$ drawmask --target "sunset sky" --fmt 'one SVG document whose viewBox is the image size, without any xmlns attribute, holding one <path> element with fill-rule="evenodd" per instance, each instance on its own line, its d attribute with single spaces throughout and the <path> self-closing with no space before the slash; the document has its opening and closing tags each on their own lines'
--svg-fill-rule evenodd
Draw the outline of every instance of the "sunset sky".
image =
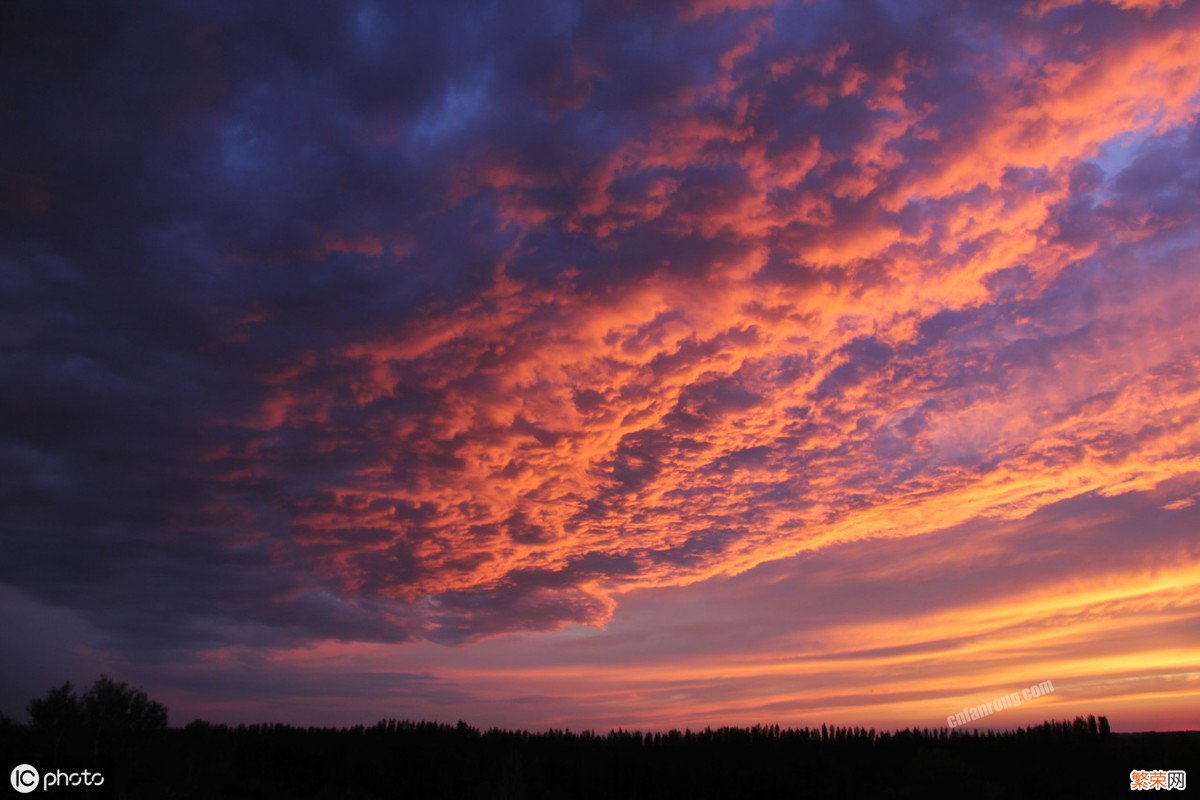
<svg viewBox="0 0 1200 800">
<path fill-rule="evenodd" d="M 1095 712 L 1121 730 L 1200 728 L 1200 3 L 1192 0 L 932 0 L 261 4 L 217 0 L 180 5 L 25 1 L 0 10 L 0 631 L 0 712 L 21 720 L 28 698 L 105 672 L 145 688 L 181 725 L 193 719 L 351 725 L 391 717 L 528 728 L 660 729 L 729 724 L 939 726 L 954 712 L 1050 679 L 1056 691 L 979 723 L 999 728 Z"/>
</svg>

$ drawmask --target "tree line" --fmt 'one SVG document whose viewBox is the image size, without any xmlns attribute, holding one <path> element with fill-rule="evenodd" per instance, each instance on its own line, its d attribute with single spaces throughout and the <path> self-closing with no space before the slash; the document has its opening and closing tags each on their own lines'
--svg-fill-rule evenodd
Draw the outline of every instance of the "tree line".
<svg viewBox="0 0 1200 800">
<path fill-rule="evenodd" d="M 299 727 L 279 724 L 229 725 L 195 721 L 180 728 L 169 728 L 166 708 L 126 684 L 103 677 L 81 695 L 67 684 L 28 704 L 29 724 L 0 720 L 0 749 L 14 761 L 49 769 L 102 771 L 106 782 L 91 795 L 136 798 L 618 798 L 836 797 L 901 798 L 957 793 L 974 797 L 1111 796 L 1128 792 L 1131 769 L 1183 769 L 1200 754 L 1199 733 L 1114 734 L 1104 716 L 1080 717 L 1002 731 L 926 728 L 885 731 L 859 727 L 782 728 L 777 725 L 659 732 L 551 730 L 536 732 L 476 728 L 469 725 L 387 719 L 374 724 L 340 728 Z"/>
</svg>

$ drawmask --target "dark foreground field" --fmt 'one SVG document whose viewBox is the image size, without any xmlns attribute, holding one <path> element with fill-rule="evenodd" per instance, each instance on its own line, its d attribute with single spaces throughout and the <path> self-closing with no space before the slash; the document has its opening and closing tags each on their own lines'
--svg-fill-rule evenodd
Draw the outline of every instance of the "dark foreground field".
<svg viewBox="0 0 1200 800">
<path fill-rule="evenodd" d="M 880 733 L 861 729 L 786 729 L 763 727 L 654 734 L 482 731 L 467 726 L 387 721 L 368 727 L 326 729 L 265 725 L 231 727 L 197 722 L 180 729 L 126 730 L 85 725 L 21 726 L 6 721 L 0 733 L 4 772 L 28 763 L 42 772 L 100 772 L 106 781 L 101 788 L 39 786 L 34 795 L 157 798 L 618 798 L 835 797 L 898 798 L 934 796 L 991 797 L 1128 797 L 1130 770 L 1189 769 L 1191 779 L 1200 779 L 1200 733 L 1109 734 L 1103 721 L 1079 719 L 1001 733 L 919 730 Z"/>
</svg>

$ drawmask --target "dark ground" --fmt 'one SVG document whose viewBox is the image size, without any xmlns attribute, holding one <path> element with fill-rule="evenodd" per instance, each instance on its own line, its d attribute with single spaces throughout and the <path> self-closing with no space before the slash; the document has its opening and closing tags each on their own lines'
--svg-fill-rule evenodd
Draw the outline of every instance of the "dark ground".
<svg viewBox="0 0 1200 800">
<path fill-rule="evenodd" d="M 103 788 L 53 787 L 33 795 L 149 798 L 686 798 L 787 797 L 912 798 L 929 796 L 1106 798 L 1130 796 L 1130 770 L 1189 770 L 1191 780 L 1200 780 L 1200 732 L 1112 734 L 1104 721 L 1078 719 L 1000 733 L 922 730 L 879 733 L 858 729 L 726 729 L 657 734 L 481 731 L 468 726 L 390 721 L 344 729 L 299 728 L 279 725 L 227 726 L 196 722 L 181 729 L 135 730 L 80 724 L 72 729 L 2 723 L 0 737 L 4 772 L 24 762 L 44 771 L 99 771 L 106 777 Z"/>
</svg>

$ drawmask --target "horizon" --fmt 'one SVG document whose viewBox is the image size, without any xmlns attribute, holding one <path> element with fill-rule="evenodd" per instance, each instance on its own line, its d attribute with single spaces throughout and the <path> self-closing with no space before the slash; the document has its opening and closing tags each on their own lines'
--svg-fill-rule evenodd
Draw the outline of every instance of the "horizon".
<svg viewBox="0 0 1200 800">
<path fill-rule="evenodd" d="M 412 718 L 510 730 L 696 730 L 729 726 L 939 728 L 964 709 L 995 704 L 981 720 L 1002 730 L 1102 713 L 1118 733 L 1195 730 L 1200 716 L 1200 44 L 1200 4 L 1191 0 L 1006 0 L 1002 2 L 689 0 L 654 3 L 533 2 L 514 11 L 482 3 L 350 4 L 283 12 L 273 3 L 79 7 L 21 0 L 0 10 L 6 146 L 0 154 L 0 627 L 0 713 L 23 722 L 26 703 L 68 680 L 80 688 L 102 673 L 142 688 L 179 720 L 333 726 Z"/>
<path fill-rule="evenodd" d="M 417 728 L 430 726 L 448 729 L 466 729 L 476 733 L 561 734 L 601 737 L 625 734 L 644 736 L 681 733 L 685 735 L 727 731 L 748 732 L 762 730 L 781 734 L 816 733 L 824 737 L 841 731 L 872 736 L 895 735 L 911 732 L 939 733 L 944 730 L 951 735 L 1010 734 L 1039 729 L 1043 730 L 1081 725 L 1092 735 L 1174 733 L 1200 734 L 1200 728 L 1158 731 L 1124 731 L 1112 729 L 1108 718 L 1101 714 L 1078 715 L 1073 719 L 1046 719 L 1028 725 L 1008 727 L 983 725 L 972 722 L 930 727 L 911 726 L 902 728 L 878 729 L 873 727 L 832 725 L 823 723 L 806 726 L 784 726 L 777 724 L 757 724 L 749 726 L 706 726 L 702 728 L 660 728 L 647 730 L 618 728 L 601 729 L 561 727 L 513 728 L 476 726 L 462 719 L 456 721 L 385 717 L 369 723 L 365 722 L 319 726 L 308 726 L 269 720 L 246 722 L 218 722 L 197 718 L 171 725 L 170 710 L 145 694 L 140 688 L 116 680 L 115 685 L 120 692 L 141 696 L 152 705 L 161 707 L 164 721 L 163 730 L 181 730 L 195 726 L 221 728 L 291 728 L 299 730 L 347 731 L 402 727 Z M 81 691 L 84 687 L 67 682 L 53 688 L 75 698 L 71 702 L 80 703 L 86 691 Z M 46 720 L 14 719 L 0 714 L 0 721 L 27 727 L 46 726 Z M 99 681 L 113 680 L 111 676 L 101 675 Z M 30 705 L 45 699 L 33 698 Z"/>
</svg>

